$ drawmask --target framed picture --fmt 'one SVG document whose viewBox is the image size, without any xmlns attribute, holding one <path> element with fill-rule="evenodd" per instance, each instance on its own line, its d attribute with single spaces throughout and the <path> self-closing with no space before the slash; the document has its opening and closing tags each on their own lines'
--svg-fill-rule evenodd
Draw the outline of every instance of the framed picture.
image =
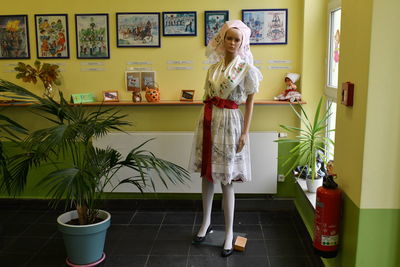
<svg viewBox="0 0 400 267">
<path fill-rule="evenodd" d="M 227 11 L 205 11 L 205 45 L 207 46 L 209 41 L 213 38 L 214 35 L 219 32 L 225 22 L 229 20 L 229 11 L 225 10 Z"/>
<path fill-rule="evenodd" d="M 37 53 L 37 58 L 41 59 L 60 58 L 69 58 L 69 48 L 68 25 L 68 14 L 36 14 L 35 17 L 36 39 Z"/>
<path fill-rule="evenodd" d="M 29 59 L 30 57 L 29 37 L 28 26 L 28 19 L 27 15 L 0 15 L 0 59 Z"/>
<path fill-rule="evenodd" d="M 141 72 L 141 88 L 142 90 L 146 90 L 146 86 L 155 86 L 155 71 L 145 71 Z"/>
<path fill-rule="evenodd" d="M 189 12 L 163 12 L 163 36 L 197 36 L 197 14 L 194 10 Z"/>
<path fill-rule="evenodd" d="M 109 45 L 108 14 L 75 14 L 76 36 L 76 43 L 77 59 L 106 59 L 110 58 Z"/>
<path fill-rule="evenodd" d="M 161 47 L 160 34 L 160 13 L 116 13 L 117 37 L 117 47 Z"/>
<path fill-rule="evenodd" d="M 287 44 L 288 20 L 288 9 L 249 9 L 245 10 L 242 10 L 242 20 L 246 25 L 250 27 L 251 31 L 250 44 L 253 45 L 281 44 Z"/>
<path fill-rule="evenodd" d="M 125 82 L 127 91 L 136 92 L 140 92 L 141 90 L 141 73 L 136 71 L 126 71 L 125 74 Z"/>
<path fill-rule="evenodd" d="M 119 101 L 118 92 L 118 91 L 114 90 L 116 91 L 103 91 L 103 101 L 106 102 L 117 102 Z"/>
<path fill-rule="evenodd" d="M 181 92 L 181 96 L 180 101 L 193 101 L 194 97 L 195 90 L 182 90 Z"/>
</svg>

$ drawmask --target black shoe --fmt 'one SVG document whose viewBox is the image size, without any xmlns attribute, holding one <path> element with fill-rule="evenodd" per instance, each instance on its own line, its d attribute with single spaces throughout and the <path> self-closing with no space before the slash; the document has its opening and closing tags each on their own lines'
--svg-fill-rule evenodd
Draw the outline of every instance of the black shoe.
<svg viewBox="0 0 400 267">
<path fill-rule="evenodd" d="M 201 237 L 200 237 L 196 235 L 193 238 L 193 242 L 196 243 L 200 243 L 204 241 L 207 235 L 212 229 L 211 225 L 211 223 L 207 229 L 205 236 Z"/>
<path fill-rule="evenodd" d="M 233 254 L 233 249 L 234 251 L 233 247 L 230 249 L 222 249 L 221 254 L 222 257 L 227 257 Z"/>
</svg>

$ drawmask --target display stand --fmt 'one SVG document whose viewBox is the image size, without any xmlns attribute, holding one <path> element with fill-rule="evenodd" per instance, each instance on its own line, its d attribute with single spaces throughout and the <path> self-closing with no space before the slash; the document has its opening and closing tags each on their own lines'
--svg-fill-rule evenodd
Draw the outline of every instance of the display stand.
<svg viewBox="0 0 400 267">
<path fill-rule="evenodd" d="M 198 243 L 193 241 L 192 243 L 198 245 L 203 245 L 212 246 L 221 247 L 224 245 L 225 239 L 225 231 L 215 230 L 211 230 L 207 235 L 203 242 Z M 242 233 L 234 232 L 233 235 L 233 243 L 235 243 L 236 237 L 239 236 L 246 237 L 247 234 L 246 233 Z"/>
</svg>

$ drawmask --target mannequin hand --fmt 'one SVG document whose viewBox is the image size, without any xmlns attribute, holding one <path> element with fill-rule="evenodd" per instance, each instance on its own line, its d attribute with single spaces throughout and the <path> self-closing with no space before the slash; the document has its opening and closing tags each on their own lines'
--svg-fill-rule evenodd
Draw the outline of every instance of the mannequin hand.
<svg viewBox="0 0 400 267">
<path fill-rule="evenodd" d="M 238 153 L 241 152 L 246 143 L 247 138 L 247 134 L 242 134 L 239 139 L 239 142 L 238 147 L 236 152 Z"/>
</svg>

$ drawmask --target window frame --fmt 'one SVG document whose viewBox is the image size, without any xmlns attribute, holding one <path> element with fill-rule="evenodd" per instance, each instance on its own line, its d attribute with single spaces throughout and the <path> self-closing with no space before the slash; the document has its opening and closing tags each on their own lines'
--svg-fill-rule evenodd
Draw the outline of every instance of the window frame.
<svg viewBox="0 0 400 267">
<path fill-rule="evenodd" d="M 334 119 L 335 119 L 335 124 L 334 128 L 336 128 L 336 117 L 337 105 L 338 101 L 337 100 L 337 96 L 338 88 L 329 86 L 330 64 L 330 54 L 332 47 L 332 39 L 331 41 L 332 36 L 331 32 L 332 22 L 332 13 L 337 10 L 341 9 L 341 0 L 329 0 L 328 4 L 327 17 L 328 23 L 327 28 L 328 26 L 327 33 L 327 49 L 325 63 L 326 68 L 325 79 L 325 86 L 324 93 L 326 101 L 325 102 L 326 106 L 325 107 L 325 111 L 329 112 L 328 108 L 329 108 L 331 102 L 335 103 L 336 107 Z M 334 160 L 334 146 L 331 152 L 332 147 L 330 145 L 327 149 L 328 151 L 328 155 L 325 155 L 330 159 Z M 331 124 L 328 120 L 326 130 L 326 137 L 329 137 L 332 133 L 328 131 L 331 130 Z M 330 155 L 329 152 L 332 153 L 333 156 Z M 329 120 L 333 119 L 331 117 Z M 338 86 L 339 88 L 339 83 Z"/>
<path fill-rule="evenodd" d="M 328 23 L 327 28 L 328 26 L 327 33 L 327 40 L 328 44 L 326 53 L 325 64 L 326 68 L 325 79 L 325 86 L 324 93 L 326 97 L 333 100 L 337 103 L 337 92 L 338 88 L 336 87 L 332 87 L 328 85 L 329 83 L 330 67 L 330 54 L 332 42 L 331 41 L 331 31 L 332 19 L 331 14 L 335 11 L 341 9 L 341 0 L 329 0 L 328 4 L 327 17 Z"/>
</svg>

